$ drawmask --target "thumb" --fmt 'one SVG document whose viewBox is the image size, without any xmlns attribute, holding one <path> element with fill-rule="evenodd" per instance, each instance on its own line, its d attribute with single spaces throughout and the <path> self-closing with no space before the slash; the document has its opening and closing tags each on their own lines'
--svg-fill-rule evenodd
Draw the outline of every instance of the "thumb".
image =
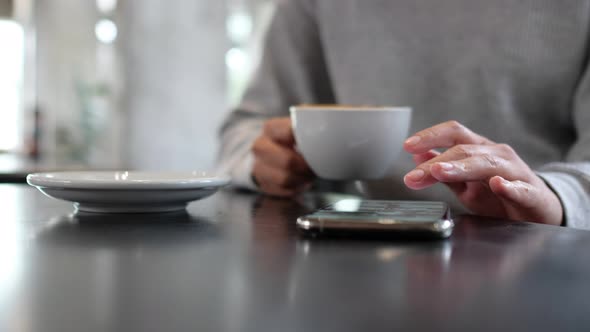
<svg viewBox="0 0 590 332">
<path fill-rule="evenodd" d="M 500 176 L 493 176 L 488 183 L 493 193 L 507 203 L 520 207 L 522 209 L 533 209 L 537 208 L 541 200 L 537 188 L 528 183 L 521 181 L 509 181 Z"/>
<path fill-rule="evenodd" d="M 521 181 L 509 181 L 499 176 L 495 176 L 489 180 L 489 186 L 493 193 L 500 198 L 504 206 L 508 218 L 514 220 L 530 221 L 544 223 L 552 223 L 552 215 L 551 211 L 546 211 L 550 204 L 546 204 L 541 193 L 538 188 L 528 183 Z"/>
<path fill-rule="evenodd" d="M 500 176 L 496 176 L 490 179 L 489 184 L 490 188 L 494 194 L 498 196 L 504 204 L 509 218 L 516 220 L 526 220 L 549 224 L 558 225 L 562 224 L 564 216 L 563 208 L 558 197 L 547 188 L 543 193 L 543 187 L 537 187 L 529 183 L 521 181 L 508 181 Z"/>
</svg>

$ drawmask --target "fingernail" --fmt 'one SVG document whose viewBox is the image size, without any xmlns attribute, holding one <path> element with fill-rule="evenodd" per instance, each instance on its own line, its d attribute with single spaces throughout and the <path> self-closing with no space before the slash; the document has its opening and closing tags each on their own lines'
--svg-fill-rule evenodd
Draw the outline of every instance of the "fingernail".
<svg viewBox="0 0 590 332">
<path fill-rule="evenodd" d="M 438 163 L 439 166 L 442 170 L 447 171 L 453 170 L 455 168 L 453 164 L 451 163 L 445 162 L 442 162 Z"/>
<path fill-rule="evenodd" d="M 413 136 L 409 138 L 405 141 L 405 144 L 410 145 L 415 145 L 420 142 L 421 138 L 422 137 L 417 136 Z"/>
<path fill-rule="evenodd" d="M 425 174 L 424 170 L 420 169 L 415 169 L 406 175 L 407 178 L 412 181 L 417 182 L 423 179 L 425 175 Z"/>
</svg>

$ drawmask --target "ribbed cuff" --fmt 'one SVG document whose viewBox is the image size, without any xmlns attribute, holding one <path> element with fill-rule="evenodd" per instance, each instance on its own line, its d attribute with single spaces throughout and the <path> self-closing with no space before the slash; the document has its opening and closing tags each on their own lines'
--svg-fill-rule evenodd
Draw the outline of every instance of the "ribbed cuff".
<svg viewBox="0 0 590 332">
<path fill-rule="evenodd" d="M 249 152 L 233 168 L 230 174 L 231 176 L 231 184 L 236 187 L 244 189 L 249 189 L 254 191 L 258 191 L 258 187 L 254 183 L 251 176 L 254 162 L 253 154 Z"/>
<path fill-rule="evenodd" d="M 582 228 L 587 229 L 589 225 L 587 218 L 584 214 L 585 208 L 584 208 L 587 203 L 586 194 L 584 189 L 575 177 L 566 173 L 556 172 L 537 172 L 537 175 L 541 177 L 556 194 L 560 200 L 564 211 L 564 220 L 563 225 L 568 227 L 577 228 Z"/>
</svg>

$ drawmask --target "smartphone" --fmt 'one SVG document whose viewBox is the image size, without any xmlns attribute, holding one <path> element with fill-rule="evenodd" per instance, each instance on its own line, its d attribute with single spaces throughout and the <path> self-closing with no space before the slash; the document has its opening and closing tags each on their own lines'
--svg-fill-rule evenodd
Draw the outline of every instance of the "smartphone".
<svg viewBox="0 0 590 332">
<path fill-rule="evenodd" d="M 392 201 L 376 200 L 344 199 L 311 214 L 300 217 L 297 221 L 297 228 L 305 233 L 316 235 L 320 234 L 345 233 L 358 233 L 378 235 L 393 235 L 397 237 L 410 237 L 447 238 L 451 236 L 454 225 L 448 205 L 444 202 L 424 201 Z"/>
</svg>

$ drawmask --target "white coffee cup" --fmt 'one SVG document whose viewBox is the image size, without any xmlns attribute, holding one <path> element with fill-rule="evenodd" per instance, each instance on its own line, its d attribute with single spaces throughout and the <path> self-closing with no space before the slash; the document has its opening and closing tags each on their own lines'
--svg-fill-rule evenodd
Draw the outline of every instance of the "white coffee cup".
<svg viewBox="0 0 590 332">
<path fill-rule="evenodd" d="M 399 155 L 409 130 L 412 110 L 410 107 L 381 107 L 359 106 L 321 105 L 302 105 L 290 107 L 290 111 L 297 148 L 314 172 L 321 178 L 336 180 L 358 180 L 379 179 L 385 177 Z"/>
</svg>

